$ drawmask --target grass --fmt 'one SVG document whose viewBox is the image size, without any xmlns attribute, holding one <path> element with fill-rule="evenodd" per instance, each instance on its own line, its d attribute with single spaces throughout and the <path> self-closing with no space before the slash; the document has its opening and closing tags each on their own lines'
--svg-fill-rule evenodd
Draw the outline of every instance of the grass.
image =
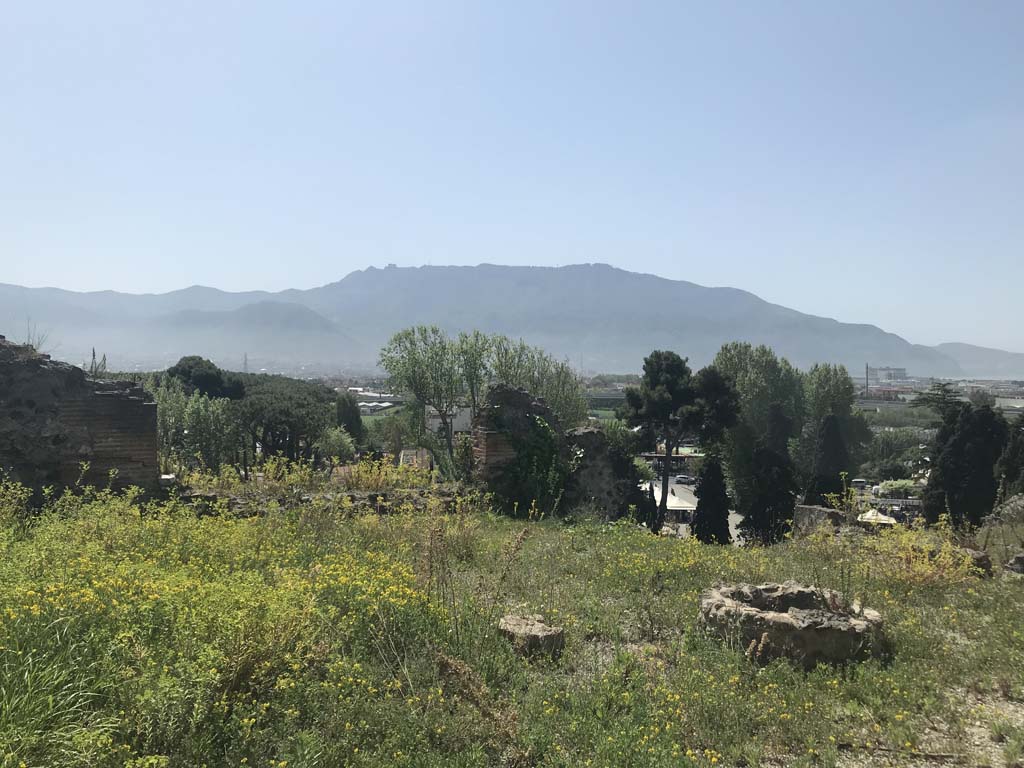
<svg viewBox="0 0 1024 768">
<path fill-rule="evenodd" d="M 279 504 L 276 488 L 260 516 L 195 515 L 189 506 L 97 491 L 51 500 L 43 516 L 25 521 L 20 491 L 9 483 L 0 492 L 0 766 L 588 766 L 806 765 L 927 764 L 928 755 L 955 755 L 966 764 L 1014 764 L 1022 750 L 1021 699 L 1024 695 L 1024 588 L 1018 580 L 978 580 L 942 532 L 900 531 L 843 542 L 823 537 L 750 551 L 653 536 L 631 525 L 514 520 L 489 514 L 482 499 L 469 494 L 447 515 L 439 502 L 426 514 L 356 515 L 345 498 Z M 791 578 L 835 588 L 883 612 L 895 651 L 894 660 L 803 672 L 782 661 L 758 669 L 740 649 L 704 636 L 697 623 L 699 592 L 718 580 L 763 581 Z M 521 659 L 494 630 L 505 611 L 536 612 L 567 629 L 567 647 L 559 660 Z M 985 728 L 984 755 L 969 735 Z"/>
</svg>

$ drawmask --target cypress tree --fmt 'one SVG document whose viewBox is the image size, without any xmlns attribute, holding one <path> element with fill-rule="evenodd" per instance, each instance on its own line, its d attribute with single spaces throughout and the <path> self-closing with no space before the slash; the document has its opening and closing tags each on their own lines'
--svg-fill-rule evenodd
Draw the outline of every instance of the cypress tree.
<svg viewBox="0 0 1024 768">
<path fill-rule="evenodd" d="M 753 453 L 751 481 L 752 496 L 740 526 L 751 539 L 767 544 L 779 541 L 791 527 L 798 488 L 794 464 L 789 454 L 786 441 L 790 433 L 792 423 L 777 406 L 773 406 L 769 422 L 769 431 L 759 443 Z"/>
<path fill-rule="evenodd" d="M 701 470 L 695 490 L 698 500 L 692 528 L 693 535 L 704 544 L 729 544 L 731 540 L 728 517 L 729 517 L 730 499 L 727 490 L 720 460 L 714 456 L 708 456 Z"/>
</svg>

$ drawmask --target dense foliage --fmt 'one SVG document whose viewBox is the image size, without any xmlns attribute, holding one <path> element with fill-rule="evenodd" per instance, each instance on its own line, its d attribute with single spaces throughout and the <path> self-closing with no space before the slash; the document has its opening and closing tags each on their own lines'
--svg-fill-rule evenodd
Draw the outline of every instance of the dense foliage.
<svg viewBox="0 0 1024 768">
<path fill-rule="evenodd" d="M 656 517 L 647 523 L 652 531 L 659 532 L 666 518 L 672 466 L 670 458 L 684 438 L 692 438 L 709 447 L 717 442 L 724 431 L 735 423 L 737 417 L 738 399 L 731 382 L 711 365 L 693 375 L 685 359 L 673 352 L 656 350 L 645 358 L 640 386 L 627 388 L 623 414 L 627 424 L 649 430 L 661 444 L 660 451 L 666 459 L 662 462 L 661 494 Z"/>
<path fill-rule="evenodd" d="M 298 480 L 275 471 L 260 515 L 248 518 L 216 511 L 199 516 L 180 501 L 153 502 L 95 491 L 52 500 L 39 517 L 24 518 L 25 493 L 9 483 L 0 487 L 0 765 L 6 768 L 360 767 L 579 766 L 920 765 L 933 753 L 993 765 L 1014 763 L 1024 742 L 1017 703 L 1024 694 L 1024 638 L 1019 630 L 1024 595 L 1015 581 L 978 579 L 943 531 L 897 530 L 863 538 L 812 538 L 768 548 L 738 549 L 651 536 L 629 524 L 521 523 L 491 515 L 476 502 L 460 499 L 449 513 L 432 500 L 427 512 L 355 513 L 343 495 L 281 506 L 276 499 Z M 760 582 L 790 578 L 834 588 L 884 613 L 893 660 L 806 673 L 781 661 L 759 669 L 739 649 L 704 636 L 697 624 L 699 592 L 719 580 Z M 540 614 L 567 630 L 567 647 L 559 660 L 520 659 L 494 630 L 499 616 L 508 610 Z M 380 464 L 354 483 L 397 471 Z"/>
<path fill-rule="evenodd" d="M 729 513 L 731 505 L 720 460 L 715 456 L 710 456 L 704 462 L 696 484 L 695 493 L 698 500 L 692 525 L 692 533 L 700 541 L 706 544 L 730 544 L 732 540 L 729 525 Z"/>
<path fill-rule="evenodd" d="M 413 410 L 430 409 L 441 424 L 437 436 L 444 450 L 442 465 L 448 474 L 459 476 L 465 474 L 460 468 L 465 462 L 457 457 L 453 422 L 459 407 L 469 407 L 474 414 L 482 402 L 487 388 L 490 384 L 502 384 L 523 389 L 545 401 L 566 429 L 584 422 L 588 413 L 582 381 L 567 363 L 556 360 L 539 348 L 500 335 L 488 336 L 477 331 L 453 338 L 436 326 L 417 326 L 395 333 L 380 353 L 379 364 L 390 376 L 392 386 L 399 392 L 413 398 Z M 397 423 L 388 427 L 392 436 L 396 436 Z M 424 447 L 435 448 L 428 439 Z"/>
<path fill-rule="evenodd" d="M 157 402 L 158 436 L 162 462 L 169 471 L 181 471 L 203 467 L 216 471 L 226 465 L 248 468 L 270 456 L 284 456 L 291 459 L 331 458 L 315 448 L 327 430 L 344 425 L 339 421 L 343 416 L 349 424 L 353 423 L 347 408 L 337 403 L 339 396 L 323 384 L 267 374 L 245 374 L 222 371 L 207 360 L 187 356 L 165 373 L 148 375 L 141 381 Z"/>
</svg>

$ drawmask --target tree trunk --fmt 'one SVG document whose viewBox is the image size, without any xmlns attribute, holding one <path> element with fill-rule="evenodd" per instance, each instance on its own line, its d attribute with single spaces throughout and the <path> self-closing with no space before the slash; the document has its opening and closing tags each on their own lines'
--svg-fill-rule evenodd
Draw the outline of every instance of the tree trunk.
<svg viewBox="0 0 1024 768">
<path fill-rule="evenodd" d="M 674 446 L 671 441 L 666 436 L 665 445 L 665 457 L 663 463 L 661 496 L 656 517 L 652 524 L 651 529 L 653 533 L 659 533 L 662 526 L 667 518 L 667 508 L 671 477 L 672 464 L 671 460 L 674 450 Z"/>
<path fill-rule="evenodd" d="M 441 418 L 442 427 L 444 434 L 449 461 L 453 473 L 455 473 L 454 450 L 452 427 L 451 423 L 442 415 Z"/>
</svg>

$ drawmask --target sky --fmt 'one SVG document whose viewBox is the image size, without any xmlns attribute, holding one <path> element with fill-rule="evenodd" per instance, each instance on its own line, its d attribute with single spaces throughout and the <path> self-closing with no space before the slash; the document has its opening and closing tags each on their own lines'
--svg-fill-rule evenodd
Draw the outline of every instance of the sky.
<svg viewBox="0 0 1024 768">
<path fill-rule="evenodd" d="M 800 311 L 881 326 L 916 342 L 964 341 L 1024 352 L 1024 2 L 680 2 L 303 2 L 37 2 L 7 4 L 0 25 L 0 282 L 81 290 L 165 291 L 200 283 L 230 290 L 316 287 L 368 266 L 482 263 L 549 265 L 598 262 L 706 285 L 739 287 Z"/>
</svg>

